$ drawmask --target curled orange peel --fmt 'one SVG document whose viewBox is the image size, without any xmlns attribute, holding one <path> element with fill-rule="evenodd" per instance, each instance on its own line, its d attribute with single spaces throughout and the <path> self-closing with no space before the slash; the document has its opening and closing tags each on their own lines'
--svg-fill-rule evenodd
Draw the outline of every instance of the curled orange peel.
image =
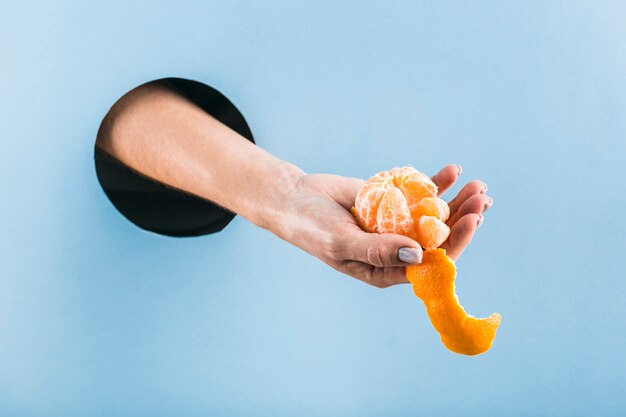
<svg viewBox="0 0 626 417">
<path fill-rule="evenodd" d="M 496 313 L 487 318 L 476 318 L 467 314 L 459 303 L 455 290 L 456 266 L 443 249 L 436 249 L 449 238 L 450 229 L 446 222 L 450 215 L 450 210 L 445 201 L 438 197 L 438 187 L 429 177 L 412 167 L 402 167 L 380 172 L 367 180 L 358 192 L 351 212 L 362 229 L 371 233 L 398 233 L 416 240 L 425 250 L 421 264 L 406 267 L 406 276 L 413 286 L 414 293 L 423 301 L 432 324 L 439 333 L 443 344 L 450 350 L 456 353 L 468 355 L 475 355 L 486 352 L 491 346 L 501 320 L 500 315 Z"/>
<path fill-rule="evenodd" d="M 491 347 L 502 318 L 497 312 L 486 318 L 476 318 L 467 314 L 459 303 L 455 290 L 456 267 L 454 263 L 446 254 L 445 249 L 431 249 L 424 252 L 421 264 L 406 266 L 406 277 L 412 285 L 415 295 L 423 301 L 432 324 L 439 334 L 444 345 L 453 352 L 466 355 L 476 355 L 486 352 Z"/>
</svg>

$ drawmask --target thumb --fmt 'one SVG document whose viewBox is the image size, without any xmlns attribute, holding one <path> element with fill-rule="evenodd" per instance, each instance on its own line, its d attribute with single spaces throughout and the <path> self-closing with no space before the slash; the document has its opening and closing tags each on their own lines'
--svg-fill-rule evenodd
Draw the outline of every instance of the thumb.
<svg viewBox="0 0 626 417">
<path fill-rule="evenodd" d="M 403 266 L 420 263 L 422 259 L 422 250 L 419 244 L 411 238 L 402 235 L 389 233 L 383 234 L 358 232 L 349 237 L 351 242 L 347 245 L 349 248 L 348 258 L 378 267 L 397 266 Z"/>
<path fill-rule="evenodd" d="M 330 197 L 347 210 L 349 210 L 354 206 L 356 197 L 359 190 L 363 185 L 364 181 L 356 178 L 344 177 L 336 175 L 326 174 L 325 176 L 330 179 L 330 183 L 332 186 L 326 189 Z"/>
</svg>

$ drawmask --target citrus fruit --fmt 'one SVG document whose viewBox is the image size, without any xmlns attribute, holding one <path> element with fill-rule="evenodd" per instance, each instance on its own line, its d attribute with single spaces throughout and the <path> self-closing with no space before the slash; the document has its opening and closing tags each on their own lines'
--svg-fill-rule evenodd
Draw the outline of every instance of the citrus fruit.
<svg viewBox="0 0 626 417">
<path fill-rule="evenodd" d="M 437 196 L 437 186 L 430 178 L 411 167 L 401 167 L 378 173 L 365 182 L 358 192 L 352 212 L 361 228 L 369 233 L 396 233 L 405 235 L 415 239 L 425 250 L 421 264 L 406 266 L 406 277 L 412 285 L 415 295 L 422 300 L 432 324 L 439 334 L 444 345 L 453 352 L 468 355 L 476 355 L 486 352 L 491 347 L 501 320 L 500 314 L 495 313 L 486 318 L 476 318 L 467 314 L 459 303 L 455 290 L 456 268 L 454 261 L 447 256 L 444 249 L 436 249 L 449 237 L 450 229 L 445 223 L 450 216 L 449 206 Z"/>
<path fill-rule="evenodd" d="M 355 206 L 352 211 L 361 228 L 372 233 L 396 233 L 408 236 L 416 240 L 425 249 L 437 248 L 448 238 L 450 231 L 449 227 L 444 223 L 449 217 L 449 209 L 445 201 L 437 197 L 437 186 L 428 176 L 411 167 L 400 167 L 378 173 L 365 182 L 356 197 Z"/>
</svg>

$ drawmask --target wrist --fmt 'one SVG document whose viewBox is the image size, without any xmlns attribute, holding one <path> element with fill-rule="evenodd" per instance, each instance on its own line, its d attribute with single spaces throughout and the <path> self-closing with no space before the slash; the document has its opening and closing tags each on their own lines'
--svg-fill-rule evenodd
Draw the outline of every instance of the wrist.
<svg viewBox="0 0 626 417">
<path fill-rule="evenodd" d="M 280 161 L 267 171 L 266 177 L 267 181 L 264 192 L 262 194 L 262 200 L 256 205 L 256 209 L 253 216 L 250 220 L 256 225 L 265 229 L 284 239 L 286 233 L 285 226 L 289 223 L 287 218 L 289 214 L 290 201 L 297 186 L 299 179 L 306 175 L 304 171 L 294 165 Z"/>
</svg>

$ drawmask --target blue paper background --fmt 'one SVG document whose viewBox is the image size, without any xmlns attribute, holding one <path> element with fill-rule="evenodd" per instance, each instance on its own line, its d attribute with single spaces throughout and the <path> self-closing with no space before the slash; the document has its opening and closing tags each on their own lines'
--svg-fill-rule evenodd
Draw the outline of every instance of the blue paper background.
<svg viewBox="0 0 626 417">
<path fill-rule="evenodd" d="M 445 416 L 614 416 L 626 414 L 625 204 L 626 118 L 626 2 L 308 2 L 155 2 L 3 1 L 0 7 L 0 220 L 0 416 L 218 415 L 223 416 L 381 416 L 430 415 Z M 239 217 L 221 234 L 191 239 L 166 238 L 139 230 L 115 211 L 98 185 L 93 164 L 93 143 L 100 120 L 117 97 L 140 83 L 165 76 L 189 77 L 217 87 L 241 109 L 261 146 L 310 172 L 329 172 L 366 178 L 378 170 L 409 163 L 430 174 L 449 162 L 464 165 L 463 181 L 478 178 L 488 183 L 495 202 L 472 246 L 459 261 L 458 295 L 470 313 L 480 316 L 499 310 L 504 319 L 492 350 L 479 357 L 456 356 L 444 349 L 408 285 L 380 291 L 346 277 Z"/>
</svg>

